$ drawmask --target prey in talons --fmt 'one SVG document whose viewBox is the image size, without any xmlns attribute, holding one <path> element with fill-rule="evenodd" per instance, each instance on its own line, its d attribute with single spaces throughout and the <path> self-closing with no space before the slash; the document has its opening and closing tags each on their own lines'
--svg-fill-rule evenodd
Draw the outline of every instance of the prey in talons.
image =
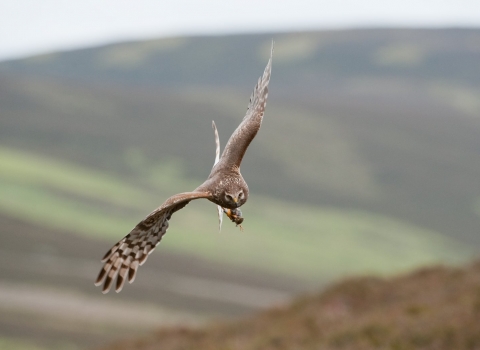
<svg viewBox="0 0 480 350">
<path fill-rule="evenodd" d="M 241 210 L 238 208 L 233 209 L 229 209 L 223 208 L 223 212 L 227 215 L 232 222 L 236 224 L 237 227 L 240 227 L 240 230 L 243 231 L 243 228 L 241 224 L 244 220 Z"/>
</svg>

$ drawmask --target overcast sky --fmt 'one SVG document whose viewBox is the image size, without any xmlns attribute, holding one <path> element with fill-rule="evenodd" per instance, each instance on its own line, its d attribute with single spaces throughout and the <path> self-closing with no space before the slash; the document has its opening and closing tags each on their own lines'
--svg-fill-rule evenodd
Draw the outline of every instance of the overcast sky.
<svg viewBox="0 0 480 350">
<path fill-rule="evenodd" d="M 163 0 L 5 0 L 1 0 L 0 11 L 0 60 L 65 49 L 70 49 L 126 40 L 182 35 L 217 34 L 281 30 L 330 29 L 364 27 L 480 27 L 480 0 L 331 0 L 325 1 L 291 0 L 287 1 L 273 0 Z"/>
</svg>

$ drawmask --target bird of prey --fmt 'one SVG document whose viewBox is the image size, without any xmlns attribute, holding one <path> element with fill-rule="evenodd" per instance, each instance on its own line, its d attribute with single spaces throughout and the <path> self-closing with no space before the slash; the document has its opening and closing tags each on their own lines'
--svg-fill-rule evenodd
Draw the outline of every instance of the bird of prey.
<svg viewBox="0 0 480 350">
<path fill-rule="evenodd" d="M 214 165 L 206 181 L 191 192 L 186 192 L 174 195 L 167 200 L 133 228 L 131 232 L 112 247 L 105 255 L 101 261 L 104 263 L 94 285 L 99 286 L 103 284 L 102 292 L 107 294 L 116 278 L 115 290 L 120 293 L 126 280 L 130 283 L 134 281 L 138 267 L 144 264 L 149 255 L 159 243 L 169 226 L 169 222 L 173 214 L 184 207 L 191 201 L 196 199 L 205 198 L 217 205 L 220 223 L 224 212 L 237 226 L 244 221 L 239 207 L 247 201 L 249 193 L 248 187 L 240 172 L 240 165 L 246 150 L 260 128 L 264 115 L 268 93 L 268 85 L 270 80 L 273 50 L 272 42 L 271 54 L 263 74 L 259 79 L 251 96 L 245 117 L 230 137 L 220 158 L 220 147 L 216 127 L 213 122 L 217 147 L 217 153 Z"/>
</svg>

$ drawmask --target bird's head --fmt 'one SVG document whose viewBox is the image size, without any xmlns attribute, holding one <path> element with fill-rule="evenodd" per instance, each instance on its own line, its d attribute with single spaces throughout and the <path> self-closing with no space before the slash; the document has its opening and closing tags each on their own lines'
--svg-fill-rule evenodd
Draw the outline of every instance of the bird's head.
<svg viewBox="0 0 480 350">
<path fill-rule="evenodd" d="M 240 189 L 233 189 L 225 190 L 222 200 L 225 204 L 225 207 L 231 208 L 231 209 L 239 207 L 245 203 L 247 199 L 247 195 L 243 189 L 239 188 Z"/>
</svg>

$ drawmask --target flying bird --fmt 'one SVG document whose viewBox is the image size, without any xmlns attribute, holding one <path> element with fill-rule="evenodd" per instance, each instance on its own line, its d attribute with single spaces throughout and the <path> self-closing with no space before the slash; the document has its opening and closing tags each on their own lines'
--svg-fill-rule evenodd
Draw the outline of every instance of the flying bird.
<svg viewBox="0 0 480 350">
<path fill-rule="evenodd" d="M 117 293 L 121 291 L 127 278 L 130 284 L 134 281 L 139 266 L 143 265 L 168 229 L 170 219 L 175 212 L 185 207 L 190 201 L 202 198 L 207 199 L 217 205 L 220 228 L 221 226 L 223 213 L 227 214 L 231 221 L 239 225 L 244 221 L 239 207 L 246 203 L 249 193 L 248 187 L 240 172 L 241 162 L 248 147 L 260 128 L 264 115 L 268 93 L 268 85 L 270 80 L 273 51 L 273 44 L 272 42 L 271 54 L 263 74 L 259 79 L 251 96 L 245 117 L 229 139 L 221 156 L 218 134 L 214 121 L 212 125 L 215 131 L 216 149 L 216 156 L 214 165 L 206 181 L 191 192 L 177 194 L 169 198 L 161 205 L 135 226 L 132 231 L 112 247 L 102 259 L 103 265 L 95 282 L 96 287 L 103 284 L 102 292 L 107 294 L 116 278 L 115 289 Z"/>
</svg>

